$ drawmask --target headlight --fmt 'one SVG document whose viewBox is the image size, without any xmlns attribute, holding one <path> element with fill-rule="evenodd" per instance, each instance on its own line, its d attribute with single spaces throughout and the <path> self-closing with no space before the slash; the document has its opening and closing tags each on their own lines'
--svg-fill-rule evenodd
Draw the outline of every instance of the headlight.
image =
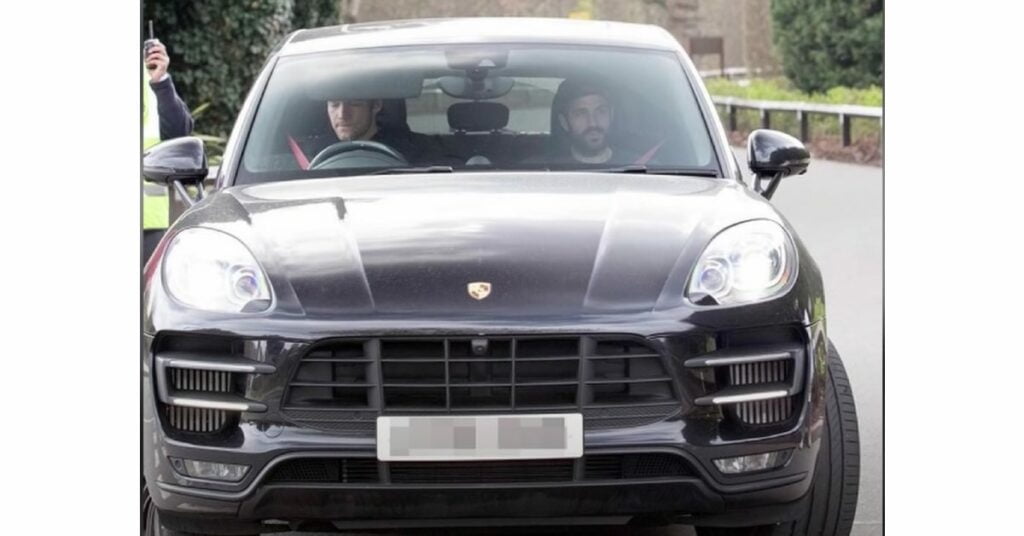
<svg viewBox="0 0 1024 536">
<path fill-rule="evenodd" d="M 687 296 L 691 302 L 700 305 L 734 305 L 755 302 L 775 297 L 786 290 L 796 271 L 796 255 L 793 243 L 786 231 L 777 223 L 767 220 L 755 220 L 730 227 L 715 236 L 702 254 L 692 275 L 688 287 Z"/>
<path fill-rule="evenodd" d="M 237 239 L 223 232 L 204 228 L 191 228 L 178 233 L 171 242 L 163 261 L 163 276 L 168 292 L 177 300 L 193 308 L 221 312 L 257 312 L 266 309 L 270 303 L 270 289 L 263 271 L 250 251 Z"/>
</svg>

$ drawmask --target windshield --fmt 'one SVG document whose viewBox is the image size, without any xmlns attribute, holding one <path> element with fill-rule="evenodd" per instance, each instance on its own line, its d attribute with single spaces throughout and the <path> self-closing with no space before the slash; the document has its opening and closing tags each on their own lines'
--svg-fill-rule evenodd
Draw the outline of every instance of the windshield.
<svg viewBox="0 0 1024 536">
<path fill-rule="evenodd" d="M 677 57 L 671 52 L 596 47 L 523 45 L 479 45 L 402 48 L 332 52 L 280 58 L 274 69 L 257 110 L 244 150 L 236 184 L 303 178 L 379 173 L 480 171 L 485 170 L 584 170 L 668 172 L 719 176 L 708 130 L 693 92 Z"/>
</svg>

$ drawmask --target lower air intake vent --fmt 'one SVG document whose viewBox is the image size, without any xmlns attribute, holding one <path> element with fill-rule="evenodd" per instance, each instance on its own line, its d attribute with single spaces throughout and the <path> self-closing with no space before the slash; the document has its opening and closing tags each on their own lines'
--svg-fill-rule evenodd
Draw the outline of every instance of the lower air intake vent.
<svg viewBox="0 0 1024 536">
<path fill-rule="evenodd" d="M 604 480 L 635 479 L 682 476 L 687 476 L 693 474 L 685 461 L 677 455 L 665 453 L 651 453 L 649 454 L 602 455 L 587 456 L 585 460 L 585 478 L 589 480 Z"/>
<path fill-rule="evenodd" d="M 214 433 L 222 430 L 227 422 L 227 412 L 223 410 L 216 410 L 175 406 L 166 406 L 167 418 L 171 427 L 179 431 L 205 433 Z"/>
<path fill-rule="evenodd" d="M 806 362 L 805 347 L 797 328 L 781 327 L 723 333 L 716 348 L 686 360 L 684 365 L 700 375 L 703 394 L 695 399 L 696 406 L 719 406 L 728 422 L 739 425 L 745 430 L 750 426 L 769 425 L 773 426 L 791 423 L 799 408 L 799 402 L 803 397 Z"/>
<path fill-rule="evenodd" d="M 179 431 L 203 433 L 212 433 L 221 431 L 228 423 L 229 417 L 228 412 L 223 410 L 176 406 L 165 406 L 167 419 L 171 427 Z M 233 381 L 231 372 L 183 369 L 168 369 L 170 385 L 176 390 L 183 393 L 228 393 L 232 391 Z"/>
<path fill-rule="evenodd" d="M 562 460 L 524 460 L 509 462 L 440 462 L 430 463 L 414 462 L 389 464 L 392 483 L 415 484 L 448 483 L 489 483 L 558 482 L 571 480 L 573 475 L 573 459 Z"/>
<path fill-rule="evenodd" d="M 755 425 L 776 423 L 788 420 L 792 416 L 793 404 L 792 397 L 742 403 L 736 404 L 733 410 L 740 421 L 747 424 L 755 424 Z"/>
<path fill-rule="evenodd" d="M 793 359 L 788 358 L 784 360 L 767 361 L 729 365 L 729 385 L 735 386 L 782 382 L 788 380 Z"/>
<path fill-rule="evenodd" d="M 687 462 L 680 456 L 668 453 L 627 453 L 619 454 L 585 455 L 581 460 L 567 459 L 441 462 L 379 462 L 374 458 L 311 458 L 286 460 L 275 467 L 267 479 L 268 484 L 311 483 L 361 484 L 389 482 L 395 484 L 504 484 L 554 482 L 570 482 L 582 480 L 628 480 L 683 477 L 695 474 Z M 581 478 L 576 471 L 577 465 L 583 469 Z M 382 473 L 387 480 L 381 480 Z"/>
<path fill-rule="evenodd" d="M 728 373 L 730 386 L 750 386 L 783 382 L 789 382 L 793 364 L 793 359 L 780 360 L 730 365 Z M 792 416 L 793 408 L 793 397 L 786 397 L 773 399 L 738 403 L 731 408 L 737 419 L 744 424 L 759 425 L 779 423 L 787 420 Z"/>
<path fill-rule="evenodd" d="M 272 483 L 298 483 L 302 482 L 313 483 L 319 482 L 326 483 L 374 483 L 379 481 L 377 460 L 370 458 L 315 458 L 288 460 L 278 465 L 271 474 L 268 481 Z"/>
<path fill-rule="evenodd" d="M 199 370 L 171 368 L 169 372 L 172 386 L 179 391 L 206 392 L 232 392 L 232 373 L 221 371 Z"/>
</svg>

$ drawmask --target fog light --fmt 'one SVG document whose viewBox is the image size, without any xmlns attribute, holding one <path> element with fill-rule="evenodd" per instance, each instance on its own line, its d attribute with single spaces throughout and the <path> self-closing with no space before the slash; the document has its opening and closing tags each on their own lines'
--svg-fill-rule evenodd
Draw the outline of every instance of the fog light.
<svg viewBox="0 0 1024 536">
<path fill-rule="evenodd" d="M 719 471 L 725 474 L 736 474 L 774 469 L 786 465 L 790 459 L 792 454 L 792 449 L 776 451 L 760 454 L 738 457 L 715 459 L 714 462 Z"/>
<path fill-rule="evenodd" d="M 224 481 L 231 482 L 238 482 L 244 477 L 250 467 L 246 465 L 231 464 L 181 459 L 171 457 L 170 461 L 175 470 L 182 474 L 190 477 Z"/>
</svg>

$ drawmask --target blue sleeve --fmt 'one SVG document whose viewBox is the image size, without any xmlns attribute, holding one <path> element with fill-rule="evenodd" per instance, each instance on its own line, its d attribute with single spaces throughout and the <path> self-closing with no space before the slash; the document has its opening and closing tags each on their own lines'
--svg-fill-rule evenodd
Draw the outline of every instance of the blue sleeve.
<svg viewBox="0 0 1024 536">
<path fill-rule="evenodd" d="M 157 105 L 160 122 L 160 140 L 166 140 L 191 134 L 193 129 L 194 123 L 187 106 L 177 94 L 171 77 L 167 76 L 163 81 L 155 83 L 149 83 L 157 99 Z"/>
</svg>

